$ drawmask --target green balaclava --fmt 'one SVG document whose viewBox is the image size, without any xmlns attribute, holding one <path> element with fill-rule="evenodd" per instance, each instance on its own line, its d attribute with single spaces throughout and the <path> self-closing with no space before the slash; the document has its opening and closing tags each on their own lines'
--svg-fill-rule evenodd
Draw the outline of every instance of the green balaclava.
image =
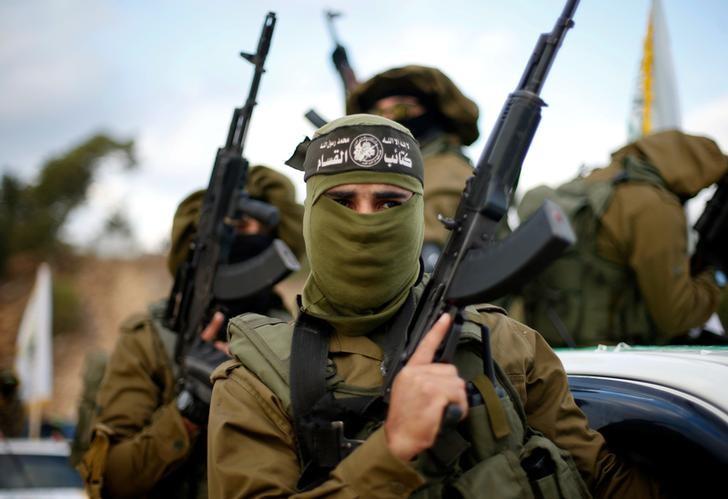
<svg viewBox="0 0 728 499">
<path fill-rule="evenodd" d="M 328 321 L 341 334 L 354 336 L 367 334 L 391 318 L 402 305 L 419 276 L 419 257 L 423 240 L 424 219 L 423 210 L 423 163 L 417 142 L 406 128 L 390 120 L 377 116 L 357 114 L 335 120 L 316 131 L 313 140 L 305 139 L 297 148 L 288 164 L 305 172 L 304 178 L 307 184 L 303 229 L 311 270 L 302 294 L 303 312 Z M 413 191 L 413 196 L 402 205 L 369 214 L 361 214 L 323 195 L 328 189 L 345 184 L 389 184 Z"/>
</svg>

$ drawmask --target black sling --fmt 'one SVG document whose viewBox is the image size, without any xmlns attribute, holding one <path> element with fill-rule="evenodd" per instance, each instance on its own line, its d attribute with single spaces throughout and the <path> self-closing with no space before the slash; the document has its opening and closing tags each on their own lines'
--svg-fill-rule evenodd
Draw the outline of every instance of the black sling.
<svg viewBox="0 0 728 499">
<path fill-rule="evenodd" d="M 301 312 L 294 327 L 290 363 L 290 382 L 292 410 L 302 473 L 298 483 L 299 490 L 305 490 L 322 483 L 333 469 L 362 442 L 352 438 L 367 424 L 380 424 L 386 415 L 386 407 L 381 396 L 350 397 L 337 399 L 327 387 L 327 370 L 330 339 L 334 328 L 326 321 Z M 406 328 L 412 317 L 415 307 L 414 293 L 410 292 L 409 296 L 387 328 L 380 345 L 384 353 L 383 376 L 397 362 L 404 349 Z"/>
</svg>

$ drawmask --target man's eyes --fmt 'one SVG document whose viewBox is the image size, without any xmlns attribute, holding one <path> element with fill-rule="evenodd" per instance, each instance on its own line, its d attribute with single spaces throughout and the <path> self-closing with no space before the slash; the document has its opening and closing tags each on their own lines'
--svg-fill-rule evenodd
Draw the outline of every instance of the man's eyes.
<svg viewBox="0 0 728 499">
<path fill-rule="evenodd" d="M 342 198 L 338 197 L 330 196 L 331 199 L 339 204 L 348 208 L 352 208 L 353 204 L 350 198 Z"/>
<path fill-rule="evenodd" d="M 399 206 L 402 204 L 402 200 L 384 200 L 379 202 L 379 206 L 380 205 L 382 209 L 391 208 Z"/>
<path fill-rule="evenodd" d="M 363 211 L 361 210 L 370 211 L 365 207 L 370 206 L 373 211 L 379 211 L 400 206 L 407 200 L 402 199 L 398 197 L 367 200 L 363 200 L 346 196 L 338 196 L 330 194 L 326 195 L 333 201 L 343 206 L 356 211 Z"/>
</svg>

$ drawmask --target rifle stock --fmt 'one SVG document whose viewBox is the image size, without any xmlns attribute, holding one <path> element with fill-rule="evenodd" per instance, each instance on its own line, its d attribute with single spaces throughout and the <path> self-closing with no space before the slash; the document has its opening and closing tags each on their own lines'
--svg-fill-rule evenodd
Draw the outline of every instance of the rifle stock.
<svg viewBox="0 0 728 499">
<path fill-rule="evenodd" d="M 542 207 L 537 216 L 496 246 L 495 237 L 498 224 L 506 214 L 512 191 L 518 180 L 523 162 L 540 120 L 541 107 L 545 105 L 539 94 L 551 65 L 566 32 L 573 24 L 572 18 L 579 0 L 568 0 L 552 31 L 540 36 L 516 90 L 509 95 L 496 122 L 472 176 L 467 182 L 454 218 L 445 223 L 452 233 L 419 302 L 408 331 L 406 348 L 399 363 L 387 375 L 384 398 L 388 400 L 394 379 L 441 314 L 447 312 L 454 315 L 456 325 L 462 321 L 461 312 L 465 306 L 493 298 L 513 289 L 535 269 L 547 264 L 575 240 L 567 219 L 558 206 L 551 204 Z M 459 338 L 459 327 L 453 327 L 436 356 L 436 361 L 449 363 Z M 459 407 L 449 406 L 444 417 L 445 425 L 459 420 Z M 484 359 L 485 372 L 491 360 Z"/>
</svg>

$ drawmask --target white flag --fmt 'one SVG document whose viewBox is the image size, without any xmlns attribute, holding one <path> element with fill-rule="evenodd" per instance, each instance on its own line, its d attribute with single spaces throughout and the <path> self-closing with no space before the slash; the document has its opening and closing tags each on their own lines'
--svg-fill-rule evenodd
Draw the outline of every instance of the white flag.
<svg viewBox="0 0 728 499">
<path fill-rule="evenodd" d="M 630 141 L 637 140 L 640 136 L 666 129 L 681 129 L 681 120 L 675 78 L 665 17 L 660 0 L 652 0 L 647 30 L 643 46 L 643 53 L 638 75 L 637 84 L 628 125 L 628 135 Z"/>
<path fill-rule="evenodd" d="M 53 377 L 52 336 L 51 332 L 52 316 L 52 295 L 51 272 L 48 264 L 44 263 L 38 269 L 35 285 L 28 303 L 23 314 L 16 342 L 16 358 L 15 367 L 20 381 L 21 399 L 28 403 L 36 403 L 50 400 L 52 395 Z"/>
</svg>

